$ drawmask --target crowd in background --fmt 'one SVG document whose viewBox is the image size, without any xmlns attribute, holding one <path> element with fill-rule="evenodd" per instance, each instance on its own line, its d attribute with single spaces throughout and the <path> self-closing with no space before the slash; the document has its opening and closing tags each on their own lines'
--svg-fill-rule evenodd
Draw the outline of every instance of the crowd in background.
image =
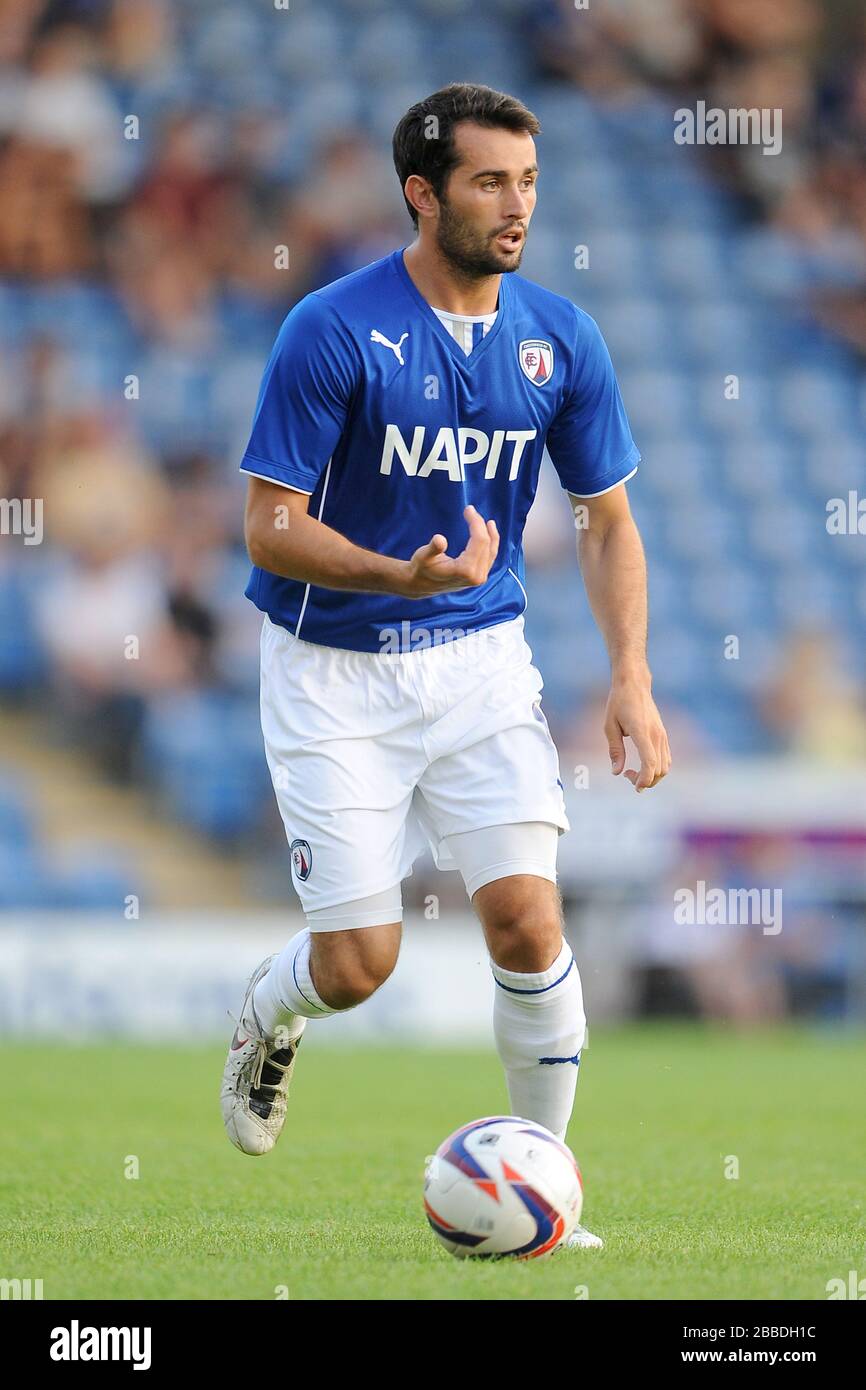
<svg viewBox="0 0 866 1390">
<path fill-rule="evenodd" d="M 328 134 L 294 169 L 284 167 L 294 127 L 277 106 L 220 108 L 175 80 L 182 55 L 178 37 L 183 9 L 164 0 L 4 0 L 0 5 L 0 279 L 10 299 L 20 287 L 83 284 L 110 297 L 129 355 L 114 384 L 83 382 L 76 362 L 85 344 L 47 314 L 14 340 L 0 338 L 0 491 L 6 496 L 51 498 L 48 534 L 53 574 L 40 589 L 38 634 L 49 661 L 58 701 L 119 768 L 129 767 L 139 700 L 160 689 L 227 680 L 252 653 L 237 606 L 216 604 L 210 581 L 240 545 L 240 500 L 226 443 L 239 447 L 253 395 L 249 379 L 221 451 L 141 428 L 121 393 L 123 380 L 148 353 L 204 364 L 228 344 L 239 316 L 263 354 L 284 312 L 304 293 L 399 244 L 408 234 L 387 152 L 356 129 Z M 784 106 L 785 143 L 778 160 L 747 146 L 713 150 L 713 174 L 730 182 L 766 235 L 792 237 L 815 263 L 816 290 L 841 330 L 857 338 L 866 274 L 866 22 L 853 5 L 819 5 L 816 0 L 622 0 L 581 11 L 563 0 L 529 7 L 524 18 L 540 72 L 615 105 L 648 87 L 721 105 Z M 820 750 L 810 732 L 819 708 L 819 691 L 804 710 L 802 693 L 760 705 L 783 745 Z M 865 738 L 860 696 L 848 689 L 831 695 L 859 746 Z M 146 100 L 145 133 L 128 130 L 131 93 Z M 118 637 L 137 633 L 149 660 L 130 662 Z M 682 748 L 701 747 L 701 734 L 681 711 Z M 846 685 L 827 652 L 824 684 Z M 545 559 L 545 542 L 534 551 L 529 530 L 528 564 Z M 290 248 L 288 263 L 275 264 L 278 246 Z M 861 283 L 834 286 L 853 269 Z M 797 666 L 799 638 L 785 660 Z"/>
<path fill-rule="evenodd" d="M 164 698 L 205 691 L 254 697 L 258 622 L 242 595 L 246 565 L 241 528 L 243 491 L 236 471 L 261 369 L 280 320 L 301 295 L 410 239 L 386 143 L 349 121 L 319 124 L 314 141 L 279 102 L 280 85 L 301 75 L 289 41 L 276 47 L 260 101 L 254 70 L 235 99 L 210 99 L 245 38 L 244 7 L 221 7 L 212 24 L 207 5 L 155 0 L 0 0 L 0 496 L 46 498 L 46 542 L 31 549 L 2 538 L 0 586 L 27 605 L 29 629 L 0 672 L 4 698 L 37 700 L 59 735 L 89 751 L 102 772 L 124 780 L 146 777 L 149 715 Z M 577 9 L 569 0 L 503 6 L 512 42 L 524 41 L 533 80 L 578 89 L 605 108 L 625 107 L 648 91 L 679 104 L 784 108 L 784 149 L 776 158 L 746 145 L 704 151 L 711 178 L 725 187 L 771 275 L 792 261 L 818 318 L 855 350 L 866 350 L 866 18 L 855 0 L 624 0 Z M 806 629 L 791 636 L 752 702 L 752 714 L 775 748 L 831 759 L 866 752 L 863 690 L 835 652 L 833 634 Z M 527 531 L 528 589 L 556 555 L 573 565 L 573 536 L 563 512 L 547 523 L 550 493 L 540 498 L 536 530 Z M 569 764 L 600 738 L 601 685 L 565 718 L 556 710 L 551 721 Z M 680 762 L 704 754 L 712 742 L 685 699 L 666 710 Z M 197 33 L 195 81 L 188 68 L 190 31 Z M 190 406 L 184 415 L 173 398 L 180 381 Z M 442 2 L 443 23 L 461 8 Z"/>
</svg>

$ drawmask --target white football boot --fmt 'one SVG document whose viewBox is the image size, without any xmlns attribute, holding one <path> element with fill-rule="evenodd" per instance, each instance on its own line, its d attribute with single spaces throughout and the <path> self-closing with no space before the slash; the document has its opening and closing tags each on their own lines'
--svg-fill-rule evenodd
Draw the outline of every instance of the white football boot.
<svg viewBox="0 0 866 1390">
<path fill-rule="evenodd" d="M 604 1241 L 581 1225 L 577 1225 L 572 1233 L 562 1244 L 561 1249 L 604 1249 Z"/>
<path fill-rule="evenodd" d="M 258 966 L 249 981 L 226 1062 L 221 1091 L 221 1106 L 225 1128 L 232 1143 L 244 1153 L 257 1156 L 269 1152 L 277 1141 L 285 1122 L 288 1090 L 297 1052 L 306 1024 L 304 1019 L 300 1035 L 281 1047 L 265 1037 L 257 1018 L 253 1003 L 253 990 L 267 972 L 275 956 L 271 955 Z"/>
</svg>

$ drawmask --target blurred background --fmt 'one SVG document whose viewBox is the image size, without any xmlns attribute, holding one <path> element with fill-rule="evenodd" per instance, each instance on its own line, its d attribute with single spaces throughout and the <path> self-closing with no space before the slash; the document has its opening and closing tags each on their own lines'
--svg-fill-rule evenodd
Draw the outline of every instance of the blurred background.
<svg viewBox="0 0 866 1390">
<path fill-rule="evenodd" d="M 303 925 L 261 745 L 257 706 L 259 614 L 246 599 L 240 461 L 264 364 L 282 318 L 303 294 L 413 239 L 390 158 L 390 133 L 408 105 L 451 80 L 479 81 L 514 93 L 539 115 L 541 182 L 523 273 L 583 306 L 601 324 L 644 462 L 628 489 L 649 557 L 653 686 L 670 734 L 675 770 L 649 799 L 609 775 L 602 721 L 608 665 L 579 581 L 571 512 L 548 460 L 527 531 L 527 635 L 545 680 L 545 707 L 560 753 L 572 832 L 560 841 L 560 882 L 592 1020 L 666 1015 L 756 1024 L 800 1018 L 822 1028 L 861 1027 L 866 1017 L 866 516 L 864 472 L 866 313 L 866 18 L 859 0 L 591 0 L 327 0 L 0 0 L 0 1029 L 13 1033 L 48 1031 L 184 1034 L 192 1013 L 202 1030 L 220 1032 L 248 969 Z M 407 952 L 394 977 L 364 1009 L 330 1022 L 321 1039 L 408 1032 L 489 1039 L 486 960 L 458 874 L 438 875 L 426 861 L 404 886 Z M 708 107 L 782 110 L 783 147 L 677 145 L 674 111 Z M 781 931 L 755 921 L 704 926 L 677 921 L 674 895 L 700 886 L 782 894 Z M 452 993 L 448 1018 L 434 1011 L 436 970 Z"/>
</svg>

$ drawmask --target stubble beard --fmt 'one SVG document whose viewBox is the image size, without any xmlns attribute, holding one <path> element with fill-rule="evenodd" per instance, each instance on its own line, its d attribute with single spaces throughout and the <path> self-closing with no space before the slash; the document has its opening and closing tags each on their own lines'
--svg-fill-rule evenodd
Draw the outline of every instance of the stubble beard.
<svg viewBox="0 0 866 1390">
<path fill-rule="evenodd" d="M 490 239 L 475 231 L 468 222 L 453 212 L 450 206 L 444 199 L 440 199 L 440 217 L 437 230 L 437 250 L 459 278 L 472 282 L 495 275 L 511 273 L 519 268 L 526 242 L 524 238 L 517 255 L 497 251 L 493 246 Z"/>
</svg>

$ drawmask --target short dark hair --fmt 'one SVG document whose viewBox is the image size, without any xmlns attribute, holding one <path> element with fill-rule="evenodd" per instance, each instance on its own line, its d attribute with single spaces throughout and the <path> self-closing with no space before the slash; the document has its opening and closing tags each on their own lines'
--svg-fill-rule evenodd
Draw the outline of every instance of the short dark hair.
<svg viewBox="0 0 866 1390">
<path fill-rule="evenodd" d="M 469 121 L 482 126 L 538 134 L 541 128 L 537 117 L 517 99 L 486 86 L 466 83 L 452 83 L 413 105 L 398 123 L 393 136 L 393 159 L 402 190 L 411 174 L 419 175 L 429 181 L 437 198 L 441 198 L 449 176 L 460 161 L 454 141 L 454 128 L 459 122 Z M 404 194 L 404 199 L 414 225 L 418 227 L 418 215 Z"/>
</svg>

